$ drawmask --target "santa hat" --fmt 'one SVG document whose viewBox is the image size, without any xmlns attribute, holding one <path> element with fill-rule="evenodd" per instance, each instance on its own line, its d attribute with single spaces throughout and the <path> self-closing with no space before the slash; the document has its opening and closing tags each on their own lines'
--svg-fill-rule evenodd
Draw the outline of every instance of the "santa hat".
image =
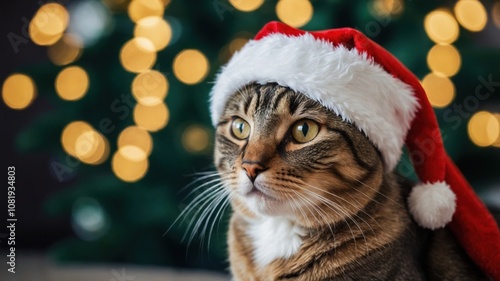
<svg viewBox="0 0 500 281">
<path fill-rule="evenodd" d="M 413 188 L 408 199 L 409 209 L 416 222 L 423 227 L 434 229 L 448 226 L 468 254 L 484 272 L 496 280 L 500 280 L 500 232 L 496 222 L 444 150 L 439 128 L 433 110 L 419 81 L 406 67 L 387 51 L 355 29 L 345 28 L 308 32 L 299 30 L 278 22 L 270 22 L 256 36 L 231 58 L 218 75 L 211 93 L 211 116 L 213 124 L 217 124 L 229 97 L 245 85 L 254 82 L 261 84 L 274 82 L 303 94 L 325 106 L 362 131 L 381 152 L 387 172 L 392 172 L 400 159 L 405 143 L 421 183 Z"/>
</svg>

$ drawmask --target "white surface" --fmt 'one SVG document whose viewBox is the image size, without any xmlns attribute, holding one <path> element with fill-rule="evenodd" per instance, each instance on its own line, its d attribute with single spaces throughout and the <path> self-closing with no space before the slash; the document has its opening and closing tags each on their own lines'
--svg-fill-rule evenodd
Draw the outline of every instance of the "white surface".
<svg viewBox="0 0 500 281">
<path fill-rule="evenodd" d="M 43 256 L 23 253 L 17 254 L 16 265 L 16 273 L 14 274 L 7 272 L 6 258 L 2 251 L 0 278 L 1 281 L 230 281 L 230 276 L 212 272 L 191 270 L 189 271 L 176 269 L 157 267 L 151 267 L 123 264 L 91 265 L 67 265 L 61 266 L 55 264 Z"/>
</svg>

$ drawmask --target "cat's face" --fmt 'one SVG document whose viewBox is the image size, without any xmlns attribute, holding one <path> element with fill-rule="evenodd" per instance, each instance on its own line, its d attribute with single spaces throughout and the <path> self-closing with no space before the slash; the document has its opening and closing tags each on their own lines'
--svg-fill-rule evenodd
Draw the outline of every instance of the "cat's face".
<svg viewBox="0 0 500 281">
<path fill-rule="evenodd" d="M 234 210 L 248 217 L 271 216 L 284 216 L 294 220 L 306 227 L 312 227 L 345 219 L 354 216 L 364 209 L 377 193 L 383 177 L 383 165 L 379 153 L 365 136 L 355 126 L 344 121 L 336 115 L 316 102 L 287 88 L 272 84 L 261 85 L 251 84 L 232 96 L 228 102 L 216 129 L 215 163 L 222 180 L 229 192 Z"/>
</svg>

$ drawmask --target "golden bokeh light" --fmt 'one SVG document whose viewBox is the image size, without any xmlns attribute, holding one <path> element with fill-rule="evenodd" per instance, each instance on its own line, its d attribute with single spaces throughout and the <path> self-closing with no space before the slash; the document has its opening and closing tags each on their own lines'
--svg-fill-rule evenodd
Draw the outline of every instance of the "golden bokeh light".
<svg viewBox="0 0 500 281">
<path fill-rule="evenodd" d="M 52 34 L 48 35 L 41 32 L 38 28 L 38 27 L 31 22 L 29 26 L 29 35 L 31 40 L 36 44 L 42 46 L 47 46 L 51 45 L 55 43 L 62 37 L 62 33 L 58 34 Z"/>
<path fill-rule="evenodd" d="M 459 34 L 459 27 L 457 22 L 453 16 L 449 11 L 442 9 L 431 11 L 425 18 L 424 21 L 424 26 L 426 33 L 430 39 L 436 43 L 447 44 L 451 44 L 458 38 Z"/>
<path fill-rule="evenodd" d="M 2 98 L 7 106 L 13 109 L 20 110 L 25 108 L 29 106 L 33 101 L 36 96 L 37 91 L 36 86 L 34 82 L 30 76 L 24 74 L 16 73 L 9 76 L 4 82 L 2 88 Z"/>
<path fill-rule="evenodd" d="M 500 149 L 500 133 L 497 138 L 492 145 L 492 146 L 497 147 L 499 147 Z M 500 114 L 496 113 L 497 114 L 493 114 L 497 120 L 498 124 L 500 124 Z"/>
<path fill-rule="evenodd" d="M 88 164 L 94 165 L 98 165 L 103 163 L 108 159 L 110 154 L 110 150 L 109 143 L 107 139 L 101 135 L 100 134 L 101 138 L 100 137 L 99 140 L 98 147 L 93 155 L 85 159 L 80 159 L 84 162 Z"/>
<path fill-rule="evenodd" d="M 459 0 L 455 5 L 454 9 L 455 15 L 459 23 L 466 29 L 470 31 L 477 32 L 483 30 L 486 25 L 488 16 L 486 11 L 484 7 L 480 1 L 476 0 Z"/>
<path fill-rule="evenodd" d="M 185 150 L 191 153 L 196 153 L 206 151 L 209 145 L 210 137 L 209 131 L 205 128 L 201 126 L 197 125 L 192 125 L 185 129 L 182 135 L 182 144 Z"/>
<path fill-rule="evenodd" d="M 372 7 L 375 14 L 381 17 L 385 17 L 401 15 L 403 13 L 404 9 L 404 1 L 402 0 L 374 0 L 373 3 Z"/>
<path fill-rule="evenodd" d="M 83 159 L 90 157 L 92 155 L 96 152 L 98 145 L 97 145 L 99 137 L 99 133 L 92 129 L 88 131 L 84 132 L 78 136 L 75 142 L 75 152 L 78 158 Z"/>
<path fill-rule="evenodd" d="M 148 70 L 137 75 L 134 79 L 132 83 L 132 93 L 135 99 L 141 104 L 148 106 L 153 106 L 162 103 L 167 95 L 169 86 L 168 82 L 165 76 L 159 72 L 155 70 Z"/>
<path fill-rule="evenodd" d="M 96 165 L 103 163 L 108 158 L 110 149 L 108 140 L 103 135 L 98 132 L 89 124 L 83 121 L 75 121 L 68 124 L 63 130 L 61 137 L 61 143 L 64 150 L 70 155 L 87 164 Z"/>
<path fill-rule="evenodd" d="M 279 0 L 276 6 L 276 13 L 279 19 L 283 22 L 291 26 L 296 27 L 301 27 L 308 23 L 311 19 L 313 15 L 313 7 L 311 3 L 307 0 Z"/>
<path fill-rule="evenodd" d="M 92 129 L 91 131 L 86 131 L 76 138 L 75 147 L 76 156 L 79 160 L 85 163 L 93 165 L 97 165 L 102 163 L 108 158 L 109 154 L 109 143 L 103 135 Z"/>
<path fill-rule="evenodd" d="M 156 53 L 154 44 L 148 39 L 143 37 L 135 37 L 125 43 L 120 52 L 120 60 L 122 65 L 126 70 L 131 72 L 138 73 L 146 70 L 151 68 L 154 64 L 156 60 Z"/>
<path fill-rule="evenodd" d="M 131 145 L 140 148 L 148 157 L 152 151 L 153 145 L 151 135 L 145 130 L 137 126 L 129 126 L 122 131 L 119 135 L 118 140 L 118 148 Z"/>
<path fill-rule="evenodd" d="M 67 27 L 69 22 L 69 14 L 66 9 L 66 8 L 59 4 L 55 3 L 49 3 L 40 7 L 38 11 L 36 12 L 29 25 L 29 33 L 30 37 L 34 43 L 44 46 L 51 45 L 58 41 Z"/>
<path fill-rule="evenodd" d="M 36 13 L 32 20 L 39 30 L 46 34 L 58 34 L 63 33 L 68 25 L 69 21 L 69 14 L 65 7 L 59 4 L 55 3 L 49 3 L 40 7 Z"/>
<path fill-rule="evenodd" d="M 137 162 L 146 159 L 148 155 L 140 148 L 134 145 L 124 145 L 126 146 L 119 147 L 119 151 L 123 156 L 129 160 Z"/>
<path fill-rule="evenodd" d="M 47 49 L 48 56 L 51 61 L 56 65 L 66 65 L 75 61 L 81 56 L 82 52 L 82 42 L 75 36 L 70 34 L 66 34 L 58 41 Z"/>
<path fill-rule="evenodd" d="M 61 143 L 64 150 L 70 155 L 76 157 L 78 156 L 75 147 L 78 138 L 82 135 L 88 132 L 92 132 L 93 130 L 92 126 L 86 122 L 82 121 L 75 121 L 68 124 L 63 130 L 61 137 Z"/>
<path fill-rule="evenodd" d="M 112 159 L 112 169 L 115 175 L 120 179 L 127 182 L 134 182 L 139 180 L 144 177 L 148 169 L 149 164 L 147 158 L 143 158 L 142 160 L 138 161 L 134 161 L 126 157 L 122 154 L 123 150 L 119 149 L 114 155 Z"/>
<path fill-rule="evenodd" d="M 496 27 L 500 29 L 500 1 L 495 1 L 495 2 L 491 11 L 491 16 Z"/>
<path fill-rule="evenodd" d="M 229 1 L 233 7 L 241 11 L 248 12 L 254 11 L 255 10 L 259 8 L 264 2 L 264 0 L 229 0 Z"/>
<path fill-rule="evenodd" d="M 142 19 L 138 21 L 134 29 L 134 37 L 143 37 L 148 39 L 152 42 L 154 46 L 156 51 L 164 49 L 167 46 L 171 39 L 172 35 L 172 30 L 169 24 L 163 19 L 159 17 L 154 16 L 150 16 Z"/>
<path fill-rule="evenodd" d="M 459 71 L 461 64 L 461 57 L 459 52 L 454 46 L 450 45 L 436 45 L 427 53 L 427 63 L 429 67 L 433 72 L 449 77 L 453 76 Z"/>
<path fill-rule="evenodd" d="M 137 104 L 134 109 L 134 113 L 133 117 L 136 125 L 148 131 L 155 132 L 165 127 L 169 120 L 169 111 L 166 104 L 162 103 L 154 106 L 145 106 L 141 104 Z"/>
<path fill-rule="evenodd" d="M 475 145 L 482 147 L 489 146 L 495 143 L 499 137 L 500 133 L 500 124 L 498 118 L 490 112 L 482 111 L 475 113 L 469 121 L 468 126 L 468 131 L 469 137 Z"/>
<path fill-rule="evenodd" d="M 455 96 L 455 89 L 454 85 L 452 81 L 446 77 L 442 76 L 432 73 L 430 73 L 424 77 L 422 81 L 422 85 L 432 106 L 438 108 L 446 107 L 448 105 L 452 102 Z"/>
<path fill-rule="evenodd" d="M 200 82 L 207 76 L 209 69 L 209 63 L 205 55 L 198 50 L 192 49 L 186 49 L 179 53 L 174 59 L 173 66 L 173 70 L 176 77 L 182 82 L 186 84 L 191 85 L 196 84 Z"/>
<path fill-rule="evenodd" d="M 137 22 L 142 19 L 146 17 L 153 16 L 162 17 L 164 12 L 164 3 L 159 0 L 132 0 L 129 5 L 128 10 L 128 14 L 130 18 L 133 22 Z"/>
<path fill-rule="evenodd" d="M 84 96 L 87 91 L 89 87 L 89 78 L 87 72 L 82 68 L 78 66 L 71 66 L 65 68 L 57 75 L 55 83 L 56 92 L 62 99 L 70 101 L 75 101 L 80 99 Z"/>
<path fill-rule="evenodd" d="M 81 161 L 85 163 L 93 165 L 97 165 L 101 164 L 107 160 L 109 156 L 110 152 L 109 142 L 102 134 L 98 134 L 98 136 L 96 140 L 97 142 L 96 144 L 97 148 L 95 149 L 93 154 L 85 158 L 80 158 Z"/>
</svg>

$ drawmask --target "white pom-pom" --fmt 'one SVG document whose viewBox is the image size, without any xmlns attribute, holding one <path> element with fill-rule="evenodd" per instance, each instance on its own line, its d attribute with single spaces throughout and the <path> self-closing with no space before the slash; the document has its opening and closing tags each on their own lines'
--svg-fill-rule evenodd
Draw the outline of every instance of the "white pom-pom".
<svg viewBox="0 0 500 281">
<path fill-rule="evenodd" d="M 417 223 L 424 228 L 433 229 L 441 228 L 451 221 L 456 208 L 456 197 L 455 195 L 446 182 L 436 182 L 434 183 L 422 183 L 413 187 L 408 199 L 408 203 L 410 212 Z"/>
</svg>

